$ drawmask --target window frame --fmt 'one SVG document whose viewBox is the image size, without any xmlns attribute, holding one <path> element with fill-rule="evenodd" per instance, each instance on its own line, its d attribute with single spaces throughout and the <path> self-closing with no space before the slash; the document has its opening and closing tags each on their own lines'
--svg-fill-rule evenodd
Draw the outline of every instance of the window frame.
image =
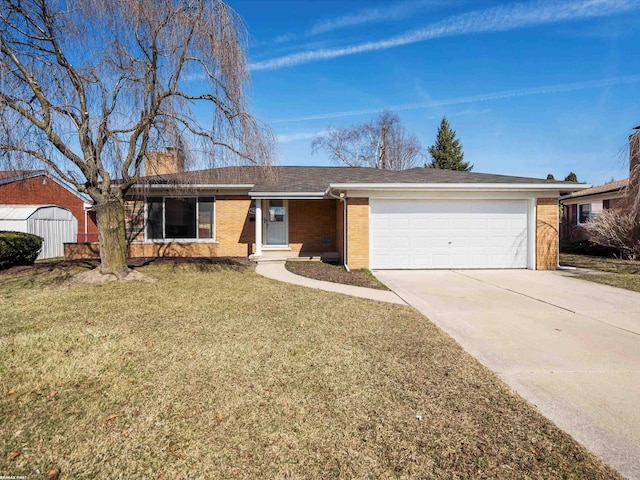
<svg viewBox="0 0 640 480">
<path fill-rule="evenodd" d="M 590 203 L 581 203 L 583 204 L 578 204 L 577 211 L 577 224 L 579 225 L 583 225 L 589 223 L 591 220 L 592 208 L 592 204 Z M 588 207 L 589 211 L 585 221 L 581 221 L 583 216 L 581 211 L 583 207 Z"/>
<path fill-rule="evenodd" d="M 576 213 L 577 217 L 576 220 L 576 225 L 585 225 L 597 219 L 606 209 L 604 206 L 604 201 L 593 201 L 589 202 L 577 204 Z M 581 221 L 581 207 L 584 207 L 588 205 L 589 211 L 587 218 L 583 221 Z"/>
<path fill-rule="evenodd" d="M 144 197 L 144 239 L 145 243 L 164 243 L 168 242 L 177 243 L 217 243 L 217 199 L 215 195 L 191 195 L 187 196 L 179 195 L 148 195 Z M 212 199 L 213 209 L 212 238 L 179 238 L 166 238 L 166 199 L 173 199 L 171 198 L 184 200 L 189 199 L 195 199 L 196 208 L 195 211 L 195 231 L 197 236 L 199 233 L 200 199 Z M 162 198 L 162 232 L 163 238 L 157 239 L 149 238 L 148 233 L 149 198 Z"/>
</svg>

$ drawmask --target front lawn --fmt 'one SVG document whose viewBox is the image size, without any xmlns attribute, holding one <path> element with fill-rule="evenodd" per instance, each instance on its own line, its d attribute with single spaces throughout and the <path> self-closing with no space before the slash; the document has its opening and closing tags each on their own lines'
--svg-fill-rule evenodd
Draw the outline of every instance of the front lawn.
<svg viewBox="0 0 640 480">
<path fill-rule="evenodd" d="M 623 260 L 574 254 L 566 254 L 560 253 L 560 264 L 564 266 L 571 266 L 606 272 L 607 273 L 601 275 L 597 274 L 577 275 L 578 278 L 625 289 L 640 292 L 640 261 Z"/>
<path fill-rule="evenodd" d="M 621 478 L 510 390 L 502 382 L 415 310 L 276 282 L 256 275 L 250 266 L 185 264 L 143 266 L 139 270 L 159 281 L 115 283 L 94 286 L 63 283 L 65 268 L 0 275 L 0 474 L 43 479 L 52 468 L 61 470 L 60 478 L 507 478 Z"/>
</svg>

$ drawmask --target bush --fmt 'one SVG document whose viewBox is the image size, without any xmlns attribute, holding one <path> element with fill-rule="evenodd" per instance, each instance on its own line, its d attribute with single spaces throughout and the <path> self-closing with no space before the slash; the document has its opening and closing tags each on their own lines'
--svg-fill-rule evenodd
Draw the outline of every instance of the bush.
<svg viewBox="0 0 640 480">
<path fill-rule="evenodd" d="M 24 265 L 33 264 L 41 250 L 43 238 L 29 233 L 0 231 L 0 268 L 6 268 L 15 265 Z"/>
<path fill-rule="evenodd" d="M 606 210 L 599 217 L 588 223 L 585 227 L 588 233 L 596 242 L 610 247 L 619 249 L 622 258 L 633 260 L 640 258 L 640 214 L 630 210 Z"/>
<path fill-rule="evenodd" d="M 560 253 L 575 254 L 607 258 L 617 258 L 620 256 L 620 252 L 618 248 L 616 248 L 592 242 L 588 240 L 580 240 L 576 241 L 566 241 L 560 243 Z"/>
</svg>

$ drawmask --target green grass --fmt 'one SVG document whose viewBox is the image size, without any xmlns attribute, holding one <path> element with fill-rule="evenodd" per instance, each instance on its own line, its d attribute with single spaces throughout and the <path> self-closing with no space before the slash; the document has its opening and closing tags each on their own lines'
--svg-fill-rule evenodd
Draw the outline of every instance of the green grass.
<svg viewBox="0 0 640 480">
<path fill-rule="evenodd" d="M 640 261 L 634 261 L 614 259 L 574 254 L 560 254 L 560 265 L 571 266 L 606 272 L 606 274 L 598 275 L 599 274 L 577 275 L 578 278 L 594 282 L 608 285 L 633 291 L 640 292 Z"/>
<path fill-rule="evenodd" d="M 42 478 L 54 466 L 62 471 L 60 478 L 536 478 L 621 478 L 511 391 L 498 378 L 463 351 L 461 347 L 413 309 L 278 283 L 256 275 L 251 267 L 186 264 L 149 266 L 138 269 L 159 281 L 72 286 L 60 280 L 69 274 L 65 269 L 0 276 L 0 474 Z"/>
</svg>

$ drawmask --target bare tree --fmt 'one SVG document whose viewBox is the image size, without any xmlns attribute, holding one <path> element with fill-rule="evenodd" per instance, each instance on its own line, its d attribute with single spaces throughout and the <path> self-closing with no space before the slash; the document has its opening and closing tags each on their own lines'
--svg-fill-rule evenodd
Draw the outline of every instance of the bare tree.
<svg viewBox="0 0 640 480">
<path fill-rule="evenodd" d="M 621 257 L 633 260 L 640 258 L 640 215 L 632 210 L 626 208 L 618 209 L 606 210 L 594 220 L 586 224 L 585 228 L 592 240 L 597 243 L 618 249 L 621 253 Z"/>
<path fill-rule="evenodd" d="M 401 124 L 398 116 L 392 112 L 386 111 L 375 119 L 367 123 L 347 128 L 330 128 L 322 135 L 316 138 L 312 144 L 312 152 L 325 151 L 333 161 L 353 167 L 362 166 L 391 170 L 402 170 L 417 166 L 423 154 L 422 148 L 418 139 L 415 135 L 408 133 Z"/>
<path fill-rule="evenodd" d="M 271 139 L 267 129 L 249 115 L 244 94 L 248 73 L 245 55 L 246 33 L 240 18 L 221 0 L 88 0 L 69 2 L 62 0 L 0 0 L 0 151 L 4 162 L 14 166 L 27 162 L 39 163 L 90 197 L 95 205 L 99 234 L 102 273 L 114 274 L 121 278 L 127 275 L 124 211 L 124 194 L 139 180 L 143 159 L 148 151 L 178 145 L 194 147 L 218 165 L 227 161 L 267 164 L 270 159 Z"/>
<path fill-rule="evenodd" d="M 628 208 L 638 215 L 640 221 L 640 126 L 635 127 L 635 133 L 629 137 L 629 158 L 630 174 L 627 189 Z"/>
<path fill-rule="evenodd" d="M 595 219 L 586 225 L 586 229 L 592 240 L 598 243 L 619 249 L 622 257 L 634 260 L 640 258 L 640 127 L 635 127 L 636 132 L 629 137 L 629 166 L 630 174 L 626 190 L 625 200 L 621 207 L 605 211 Z"/>
</svg>

